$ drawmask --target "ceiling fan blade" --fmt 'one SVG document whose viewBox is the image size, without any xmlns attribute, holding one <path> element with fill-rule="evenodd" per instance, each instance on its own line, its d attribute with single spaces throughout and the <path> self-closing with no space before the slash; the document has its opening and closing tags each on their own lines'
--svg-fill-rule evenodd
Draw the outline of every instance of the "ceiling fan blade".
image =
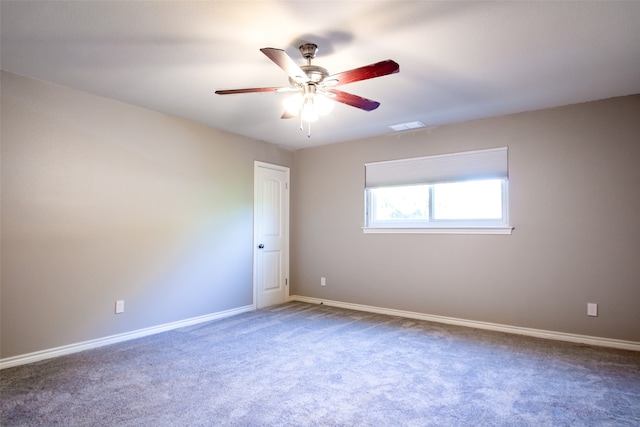
<svg viewBox="0 0 640 427">
<path fill-rule="evenodd" d="M 217 94 L 223 95 L 234 94 L 248 93 L 263 92 L 277 92 L 282 91 L 283 88 L 271 87 L 265 88 L 250 88 L 240 89 L 222 90 L 218 90 L 214 92 Z"/>
<path fill-rule="evenodd" d="M 281 119 L 290 119 L 298 116 L 296 115 L 298 114 L 291 114 L 290 112 L 286 111 L 285 110 L 281 117 Z"/>
<path fill-rule="evenodd" d="M 330 90 L 326 91 L 335 95 L 335 97 L 331 97 L 332 100 L 346 104 L 366 111 L 371 111 L 377 108 L 380 104 L 379 102 L 368 99 L 355 95 L 343 91 L 335 90 Z"/>
<path fill-rule="evenodd" d="M 298 82 L 307 82 L 309 79 L 305 72 L 292 60 L 284 50 L 275 48 L 263 48 L 259 50 L 263 53 L 277 65 L 287 73 L 289 77 Z"/>
<path fill-rule="evenodd" d="M 354 82 L 383 76 L 399 72 L 399 65 L 394 60 L 387 60 L 361 67 L 329 76 L 326 80 L 337 81 L 336 85 L 342 85 Z"/>
</svg>

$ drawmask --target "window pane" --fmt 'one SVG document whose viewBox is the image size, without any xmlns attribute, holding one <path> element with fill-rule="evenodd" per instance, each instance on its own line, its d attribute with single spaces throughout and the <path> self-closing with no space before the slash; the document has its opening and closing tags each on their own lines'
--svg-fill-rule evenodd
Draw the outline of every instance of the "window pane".
<svg viewBox="0 0 640 427">
<path fill-rule="evenodd" d="M 502 203 L 502 180 L 485 180 L 481 181 L 471 181 L 437 184 L 433 184 L 433 216 L 435 220 L 459 220 L 482 219 L 501 219 L 503 210 Z"/>
<path fill-rule="evenodd" d="M 371 190 L 374 217 L 376 221 L 394 221 L 417 220 L 428 220 L 429 216 L 429 185 L 415 185 L 413 186 L 391 187 L 379 188 Z"/>
</svg>

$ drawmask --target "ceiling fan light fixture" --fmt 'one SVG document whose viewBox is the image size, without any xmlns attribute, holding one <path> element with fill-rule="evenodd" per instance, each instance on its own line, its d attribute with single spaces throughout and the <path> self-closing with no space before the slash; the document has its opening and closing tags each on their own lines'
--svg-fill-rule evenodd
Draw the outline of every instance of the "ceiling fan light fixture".
<svg viewBox="0 0 640 427">
<path fill-rule="evenodd" d="M 283 104 L 286 111 L 288 113 L 292 116 L 297 116 L 300 112 L 304 101 L 304 97 L 299 94 L 295 94 L 295 95 L 285 98 Z"/>
<path fill-rule="evenodd" d="M 317 120 L 321 116 L 328 115 L 332 110 L 335 104 L 335 102 L 325 95 L 318 93 L 306 92 L 308 93 L 297 94 L 285 99 L 283 103 L 286 112 L 292 116 L 301 115 L 302 120 L 309 122 Z"/>
<path fill-rule="evenodd" d="M 322 94 L 316 94 L 313 100 L 314 105 L 318 115 L 323 116 L 329 114 L 333 109 L 335 102 L 326 96 Z"/>
</svg>

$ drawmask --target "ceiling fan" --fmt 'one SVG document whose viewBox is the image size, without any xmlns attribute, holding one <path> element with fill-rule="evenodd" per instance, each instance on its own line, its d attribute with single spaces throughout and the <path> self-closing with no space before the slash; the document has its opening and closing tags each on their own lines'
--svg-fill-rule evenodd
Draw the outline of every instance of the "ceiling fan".
<svg viewBox="0 0 640 427">
<path fill-rule="evenodd" d="M 222 95 L 262 92 L 296 92 L 294 96 L 285 100 L 285 111 L 281 118 L 286 119 L 301 116 L 301 130 L 303 120 L 309 124 L 309 132 L 310 137 L 310 122 L 316 120 L 319 115 L 327 114 L 333 106 L 334 102 L 338 102 L 367 111 L 373 111 L 381 103 L 332 88 L 350 83 L 383 76 L 399 72 L 399 65 L 391 59 L 331 75 L 324 68 L 311 64 L 311 60 L 315 58 L 318 48 L 316 44 L 306 43 L 299 46 L 300 53 L 307 61 L 306 65 L 298 66 L 284 50 L 275 48 L 263 48 L 259 50 L 289 75 L 289 87 L 273 87 L 218 90 L 214 93 Z"/>
</svg>

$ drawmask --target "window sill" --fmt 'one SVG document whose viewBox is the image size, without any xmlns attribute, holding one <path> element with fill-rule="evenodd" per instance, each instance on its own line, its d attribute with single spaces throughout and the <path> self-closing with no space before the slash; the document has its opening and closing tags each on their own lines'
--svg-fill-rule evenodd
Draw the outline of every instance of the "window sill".
<svg viewBox="0 0 640 427">
<path fill-rule="evenodd" d="M 515 227 L 457 227 L 453 228 L 449 227 L 413 228 L 389 228 L 367 227 L 363 227 L 362 230 L 364 234 L 507 234 L 511 234 Z"/>
</svg>

